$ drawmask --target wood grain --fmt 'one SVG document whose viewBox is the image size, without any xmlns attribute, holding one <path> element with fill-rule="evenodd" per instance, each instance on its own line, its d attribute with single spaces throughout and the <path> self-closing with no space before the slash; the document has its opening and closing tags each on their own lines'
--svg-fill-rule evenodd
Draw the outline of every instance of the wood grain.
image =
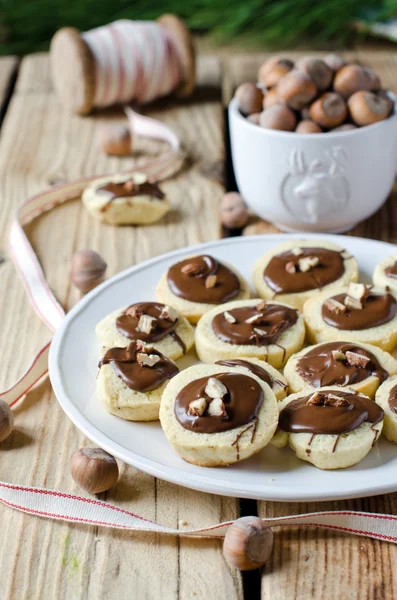
<svg viewBox="0 0 397 600">
<path fill-rule="evenodd" d="M 153 535 L 138 535 L 37 519 L 3 508 L 1 513 L 2 533 L 0 537 L 0 576 L 2 583 L 1 598 L 119 598 L 155 599 L 200 598 L 238 599 L 242 597 L 241 578 L 224 563 L 219 542 L 187 541 Z M 223 112 L 219 99 L 210 99 L 200 88 L 192 101 L 179 104 L 158 104 L 148 112 L 168 123 L 182 137 L 192 163 L 180 176 L 163 184 L 173 204 L 173 211 L 161 222 L 152 226 L 114 228 L 96 223 L 87 214 L 78 201 L 69 202 L 33 222 L 27 230 L 53 290 L 67 310 L 77 301 L 79 295 L 70 285 L 68 275 L 71 256 L 77 248 L 91 248 L 100 252 L 107 262 L 109 276 L 139 261 L 169 250 L 218 237 L 218 203 L 224 188 L 206 175 L 209 168 L 223 160 Z M 127 169 L 133 159 L 108 158 L 98 150 L 98 132 L 103 122 L 123 120 L 120 111 L 106 111 L 89 118 L 74 117 L 61 107 L 52 89 L 47 55 L 27 56 L 22 62 L 15 92 L 4 122 L 0 144 L 1 160 L 0 172 L 2 232 L 8 226 L 15 208 L 28 196 L 59 181 L 68 181 L 82 176 Z M 1 447 L 0 462 L 2 480 L 59 489 L 81 494 L 71 479 L 68 464 L 72 450 L 89 443 L 61 411 L 48 382 L 30 394 L 16 412 L 16 431 Z M 173 527 L 202 526 L 238 516 L 238 501 L 196 492 L 157 480 L 125 465 L 118 486 L 102 498 Z M 1 265 L 0 318 L 2 324 L 0 389 L 4 389 L 22 373 L 33 354 L 51 335 L 31 310 L 12 263 L 8 260 Z M 207 72 L 212 88 L 220 71 L 218 62 L 210 58 L 199 72 Z M 158 146 L 138 144 L 143 159 L 146 152 L 158 151 Z"/>
<path fill-rule="evenodd" d="M 302 600 L 319 600 L 335 598 L 393 600 L 397 583 L 394 566 L 397 562 L 397 549 L 395 545 L 320 529 L 288 528 L 279 528 L 275 538 L 275 546 L 272 559 L 262 572 L 262 599 L 283 600 L 287 599 Z M 258 502 L 258 515 L 269 517 L 324 510 L 358 510 L 396 514 L 397 506 L 397 494 L 340 502 L 312 503 L 292 503 Z M 385 204 L 376 214 L 353 229 L 349 234 L 397 243 L 397 186 Z M 383 86 L 397 92 L 397 53 L 360 51 L 345 53 L 348 58 L 373 67 L 381 77 Z M 256 71 L 265 55 L 245 56 L 230 59 L 227 66 L 229 94 L 242 80 L 255 78 Z M 261 220 L 247 225 L 244 234 L 271 233 L 278 231 L 271 224 Z"/>
</svg>

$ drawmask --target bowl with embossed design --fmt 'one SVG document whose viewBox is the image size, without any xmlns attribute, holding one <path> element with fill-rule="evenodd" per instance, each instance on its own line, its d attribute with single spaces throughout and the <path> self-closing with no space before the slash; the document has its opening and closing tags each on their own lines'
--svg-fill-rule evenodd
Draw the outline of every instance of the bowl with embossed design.
<svg viewBox="0 0 397 600">
<path fill-rule="evenodd" d="M 315 134 L 306 134 L 266 129 L 252 123 L 240 114 L 235 98 L 229 104 L 229 119 L 233 165 L 238 187 L 248 206 L 259 216 L 285 231 L 334 232 L 346 231 L 378 210 L 388 197 L 393 185 L 397 163 L 397 122 L 396 97 L 391 95 L 394 102 L 394 110 L 389 118 L 375 124 L 353 130 Z"/>
</svg>

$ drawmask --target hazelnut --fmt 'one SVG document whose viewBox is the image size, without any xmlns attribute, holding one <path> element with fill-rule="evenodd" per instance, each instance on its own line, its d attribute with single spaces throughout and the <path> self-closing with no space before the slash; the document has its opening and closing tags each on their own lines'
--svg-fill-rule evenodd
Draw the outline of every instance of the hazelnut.
<svg viewBox="0 0 397 600">
<path fill-rule="evenodd" d="M 322 133 L 322 129 L 315 123 L 311 120 L 303 120 L 298 123 L 298 124 L 295 130 L 298 133 L 305 134 L 318 133 Z"/>
<path fill-rule="evenodd" d="M 88 447 L 79 449 L 72 454 L 70 461 L 71 474 L 75 482 L 84 490 L 92 494 L 100 493 L 108 490 L 116 484 L 119 476 L 119 470 L 115 458 L 103 450 L 99 448 Z"/>
<path fill-rule="evenodd" d="M 294 70 L 287 74 L 279 83 L 277 87 L 278 100 L 284 102 L 292 109 L 299 110 L 309 103 L 315 96 L 317 92 L 315 84 L 308 75 L 298 70 Z"/>
<path fill-rule="evenodd" d="M 228 192 L 222 198 L 220 207 L 221 213 L 221 221 L 222 225 L 230 229 L 235 229 L 244 227 L 248 220 L 248 210 L 241 195 L 236 192 Z"/>
<path fill-rule="evenodd" d="M 323 95 L 312 104 L 310 108 L 310 117 L 319 125 L 329 129 L 330 128 L 336 127 L 344 122 L 348 114 L 346 103 L 340 95 L 332 92 L 328 92 Z"/>
<path fill-rule="evenodd" d="M 353 124 L 349 123 L 347 123 L 340 125 L 340 126 L 333 129 L 332 131 L 337 132 L 347 131 L 355 129 L 357 129 L 357 126 Z"/>
<path fill-rule="evenodd" d="M 70 276 L 73 283 L 81 292 L 85 293 L 91 290 L 104 280 L 105 273 L 107 265 L 100 255 L 94 251 L 85 249 L 75 252 L 72 258 L 71 268 L 71 272 Z"/>
<path fill-rule="evenodd" d="M 279 100 L 277 94 L 277 90 L 276 88 L 272 88 L 267 91 L 263 99 L 263 109 L 269 108 L 269 107 L 279 103 Z"/>
<path fill-rule="evenodd" d="M 296 64 L 296 68 L 309 76 L 319 91 L 323 91 L 329 88 L 331 84 L 333 76 L 333 71 L 323 60 L 316 58 L 308 56 L 300 58 Z"/>
<path fill-rule="evenodd" d="M 347 64 L 345 60 L 341 57 L 335 54 L 330 53 L 323 58 L 324 63 L 331 69 L 334 73 L 338 71 Z"/>
<path fill-rule="evenodd" d="M 290 131 L 294 131 L 296 124 L 296 117 L 293 111 L 285 105 L 274 105 L 262 112 L 260 116 L 260 124 L 263 128 Z"/>
<path fill-rule="evenodd" d="M 4 441 L 11 433 L 13 428 L 13 414 L 7 402 L 0 398 L 0 442 Z"/>
<path fill-rule="evenodd" d="M 273 549 L 274 535 L 271 529 L 258 517 L 243 517 L 236 520 L 228 529 L 225 536 L 223 546 L 223 553 L 227 562 L 233 567 L 240 570 L 251 570 L 256 569 L 265 564 L 270 557 Z"/>
<path fill-rule="evenodd" d="M 239 108 L 242 114 L 246 116 L 251 114 L 260 112 L 262 108 L 263 94 L 261 90 L 257 87 L 255 83 L 250 82 L 246 82 L 239 85 L 235 93 L 235 97 L 237 100 Z"/>
<path fill-rule="evenodd" d="M 380 88 L 380 81 L 379 79 L 372 69 L 367 68 L 357 65 L 347 65 L 336 73 L 333 85 L 334 91 L 338 93 L 347 99 L 357 91 L 371 91 Z"/>
<path fill-rule="evenodd" d="M 311 120 L 310 115 L 310 106 L 305 106 L 300 112 L 300 116 L 301 120 Z"/>
<path fill-rule="evenodd" d="M 247 120 L 256 125 L 259 125 L 260 115 L 260 113 L 253 113 L 250 115 L 248 115 Z"/>
<path fill-rule="evenodd" d="M 357 125 L 362 126 L 372 124 L 385 119 L 388 117 L 391 111 L 392 105 L 391 101 L 384 98 L 371 92 L 365 91 L 358 91 L 349 98 L 348 102 L 348 106 L 350 117 Z"/>
<path fill-rule="evenodd" d="M 109 124 L 104 126 L 100 132 L 100 145 L 102 150 L 106 153 L 112 155 L 117 155 L 119 156 L 131 154 L 132 146 L 132 142 L 131 131 L 127 126 L 119 124 Z"/>
<path fill-rule="evenodd" d="M 294 63 L 290 60 L 286 58 L 277 56 L 269 59 L 262 64 L 258 72 L 258 80 L 264 87 L 269 88 L 276 86 L 281 79 L 284 76 L 293 69 Z"/>
</svg>

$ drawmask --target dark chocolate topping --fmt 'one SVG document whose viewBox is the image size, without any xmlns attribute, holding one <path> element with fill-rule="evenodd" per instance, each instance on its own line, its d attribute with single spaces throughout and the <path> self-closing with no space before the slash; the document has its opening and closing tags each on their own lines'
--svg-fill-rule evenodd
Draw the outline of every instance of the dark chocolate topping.
<svg viewBox="0 0 397 600">
<path fill-rule="evenodd" d="M 397 413 L 397 384 L 390 389 L 389 396 L 388 400 L 389 406 L 392 411 Z"/>
<path fill-rule="evenodd" d="M 279 427 L 284 431 L 292 433 L 333 434 L 339 434 L 357 429 L 363 422 L 369 422 L 375 425 L 383 419 L 383 410 L 373 401 L 367 397 L 352 392 L 336 390 L 321 390 L 319 393 L 326 401 L 328 394 L 342 398 L 347 404 L 341 406 L 321 404 L 306 404 L 312 395 L 299 398 L 292 401 L 281 411 L 279 419 Z"/>
<path fill-rule="evenodd" d="M 337 313 L 333 312 L 323 303 L 322 308 L 322 319 L 329 325 L 340 330 L 362 330 L 381 325 L 390 321 L 396 315 L 396 299 L 390 293 L 380 294 L 375 294 L 370 292 L 368 297 L 363 302 L 361 309 L 352 308 L 347 306 L 345 311 Z M 342 293 L 331 298 L 343 304 L 347 294 Z"/>
<path fill-rule="evenodd" d="M 269 262 L 264 271 L 264 278 L 267 285 L 277 293 L 297 293 L 324 287 L 326 285 L 339 279 L 344 274 L 344 260 L 340 252 L 323 248 L 311 247 L 301 247 L 302 255 L 296 256 L 292 251 L 287 251 L 273 257 Z M 308 256 L 319 258 L 319 263 L 306 272 L 299 271 L 299 260 Z M 292 263 L 297 271 L 291 273 L 287 272 L 286 267 L 287 263 Z"/>
<path fill-rule="evenodd" d="M 211 416 L 206 413 L 202 416 L 195 416 L 188 414 L 189 405 L 194 399 L 205 398 L 209 403 L 211 399 L 206 395 L 205 389 L 210 376 L 200 378 L 192 381 L 181 390 L 175 399 L 175 416 L 179 423 L 186 429 L 199 433 L 217 433 L 234 429 L 247 424 L 256 418 L 263 401 L 263 392 L 261 386 L 250 376 L 238 373 L 222 373 L 211 376 L 221 381 L 226 387 L 228 392 L 223 398 L 226 411 L 226 417 Z"/>
<path fill-rule="evenodd" d="M 139 184 L 134 182 L 133 180 L 129 180 L 123 183 L 119 183 L 111 182 L 103 186 L 99 187 L 96 191 L 98 194 L 106 196 L 109 202 L 117 198 L 132 197 L 140 195 L 148 195 L 161 200 L 166 196 L 159 187 L 157 183 L 147 181 Z"/>
<path fill-rule="evenodd" d="M 140 302 L 129 306 L 116 320 L 116 327 L 119 332 L 129 339 L 134 340 L 141 340 L 145 342 L 156 342 L 161 340 L 168 335 L 172 335 L 176 341 L 180 344 L 184 353 L 186 352 L 186 347 L 184 343 L 175 332 L 178 323 L 178 319 L 174 321 L 168 318 L 160 317 L 165 305 L 157 302 Z M 157 319 L 153 323 L 152 330 L 149 334 L 141 331 L 137 331 L 137 326 L 142 315 L 147 315 Z"/>
<path fill-rule="evenodd" d="M 217 337 L 223 341 L 231 344 L 240 345 L 249 345 L 266 346 L 277 343 L 276 341 L 281 334 L 297 322 L 298 316 L 297 310 L 289 307 L 276 304 L 266 304 L 264 308 L 260 310 L 255 306 L 250 306 L 232 309 L 228 313 L 237 321 L 232 323 L 225 318 L 225 312 L 217 314 L 212 321 L 212 328 Z M 254 322 L 248 323 L 245 321 L 255 316 L 259 317 Z"/>
<path fill-rule="evenodd" d="M 377 377 L 381 383 L 388 378 L 389 374 L 386 370 L 382 368 L 375 356 L 372 353 L 358 345 L 346 342 L 332 342 L 320 344 L 311 350 L 298 359 L 296 366 L 299 375 L 307 382 L 316 387 L 335 385 L 345 386 L 354 384 L 362 381 L 371 376 Z M 333 351 L 339 351 L 343 353 L 350 352 L 369 358 L 369 362 L 364 366 L 354 366 L 350 364 L 347 359 L 343 360 L 337 360 L 333 355 Z"/>
<path fill-rule="evenodd" d="M 236 297 L 240 291 L 240 282 L 235 273 L 212 257 L 207 255 L 202 255 L 186 259 L 172 266 L 169 270 L 167 276 L 168 285 L 173 293 L 177 296 L 193 302 L 202 303 L 217 304 L 226 302 Z"/>
<path fill-rule="evenodd" d="M 385 271 L 384 271 L 387 277 L 393 278 L 397 278 L 397 261 L 385 269 Z"/>
<path fill-rule="evenodd" d="M 142 366 L 137 359 L 137 356 L 142 350 L 137 342 L 132 342 L 127 348 L 112 348 L 107 351 L 105 355 L 99 362 L 98 367 L 100 368 L 106 364 L 112 364 L 114 370 L 116 374 L 130 389 L 140 392 L 148 392 L 159 388 L 163 383 L 176 375 L 179 371 L 177 365 L 153 348 L 145 353 L 158 356 L 161 360 L 152 366 Z"/>
<path fill-rule="evenodd" d="M 257 365 L 252 363 L 248 361 L 237 359 L 232 359 L 230 360 L 221 360 L 214 363 L 223 366 L 233 367 L 236 366 L 241 366 L 247 369 L 272 388 L 274 381 L 266 370 Z"/>
</svg>

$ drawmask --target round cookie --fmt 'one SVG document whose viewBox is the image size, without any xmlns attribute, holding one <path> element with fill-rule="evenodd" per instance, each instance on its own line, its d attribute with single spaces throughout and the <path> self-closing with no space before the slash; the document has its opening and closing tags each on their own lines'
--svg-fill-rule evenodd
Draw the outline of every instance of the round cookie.
<svg viewBox="0 0 397 600">
<path fill-rule="evenodd" d="M 305 334 L 305 327 L 303 319 L 297 310 L 281 302 L 268 302 L 258 299 L 250 299 L 231 302 L 215 308 L 205 314 L 200 320 L 196 328 L 195 339 L 197 354 L 202 362 L 209 363 L 227 359 L 246 358 L 256 358 L 264 361 L 276 368 L 281 368 L 292 354 L 300 350 L 304 342 Z"/>
<path fill-rule="evenodd" d="M 265 299 L 272 299 L 282 302 L 286 302 L 296 308 L 301 309 L 305 301 L 317 294 L 321 290 L 330 290 L 358 280 L 358 265 L 354 257 L 347 251 L 333 243 L 322 240 L 291 240 L 280 245 L 264 254 L 254 265 L 252 274 L 253 282 L 259 296 Z"/>
<path fill-rule="evenodd" d="M 397 293 L 397 255 L 393 255 L 386 258 L 377 265 L 374 271 L 373 276 L 373 281 L 374 285 L 380 287 L 384 287 L 388 286 L 392 291 L 392 292 Z"/>
<path fill-rule="evenodd" d="M 372 400 L 351 388 L 342 389 L 337 386 L 327 386 L 314 391 L 305 389 L 282 400 L 283 408 L 280 413 L 279 422 L 279 429 L 287 433 L 289 446 L 295 451 L 297 457 L 312 464 L 321 469 L 336 469 L 349 467 L 361 461 L 368 453 L 380 435 L 383 424 L 383 410 Z"/>
<path fill-rule="evenodd" d="M 335 385 L 342 387 L 350 387 L 374 399 L 377 388 L 391 375 L 397 373 L 397 362 L 391 355 L 377 347 L 366 344 L 358 344 L 341 341 L 323 343 L 308 347 L 289 358 L 284 370 L 284 375 L 288 382 L 292 394 L 306 388 L 314 389 L 326 386 Z"/>
<path fill-rule="evenodd" d="M 384 421 L 382 433 L 391 442 L 397 443 L 397 376 L 393 376 L 383 383 L 378 389 L 375 396 L 375 402 L 384 410 Z"/>
<path fill-rule="evenodd" d="M 162 218 L 170 209 L 170 204 L 164 193 L 156 183 L 149 181 L 145 173 L 135 173 L 127 175 L 114 175 L 96 179 L 87 186 L 82 195 L 82 201 L 85 207 L 92 216 L 102 222 L 114 225 L 142 225 L 154 223 Z"/>
<path fill-rule="evenodd" d="M 170 360 L 156 350 L 139 341 L 133 342 L 126 348 L 110 348 L 99 362 L 99 371 L 97 379 L 97 396 L 108 412 L 127 420 L 136 421 L 150 421 L 158 419 L 162 394 L 169 380 L 179 372 L 178 367 Z"/>
<path fill-rule="evenodd" d="M 173 308 L 157 302 L 139 302 L 125 308 L 114 311 L 101 320 L 97 325 L 95 331 L 100 343 L 104 348 L 117 347 L 125 347 L 132 341 L 141 340 L 147 343 L 170 359 L 174 361 L 190 350 L 194 342 L 194 330 L 186 318 L 182 316 Z"/>
<path fill-rule="evenodd" d="M 343 341 L 357 343 L 368 343 L 377 346 L 386 351 L 391 352 L 397 344 L 397 322 L 396 301 L 395 297 L 384 289 L 378 288 L 371 289 L 363 284 L 350 284 L 348 288 L 338 288 L 331 291 L 325 291 L 320 293 L 306 302 L 303 309 L 307 330 L 308 339 L 313 343 L 318 343 L 332 341 Z"/>
<path fill-rule="evenodd" d="M 210 310 L 216 305 L 222 304 L 233 299 L 238 300 L 250 297 L 249 285 L 245 280 L 232 266 L 225 262 L 221 262 L 209 255 L 198 255 L 189 257 L 171 266 L 169 270 L 161 278 L 157 287 L 157 297 L 159 301 L 174 307 L 192 323 L 196 324 L 203 314 Z"/>
<path fill-rule="evenodd" d="M 195 365 L 183 371 L 170 381 L 163 393 L 160 411 L 160 421 L 167 439 L 176 452 L 186 461 L 197 465 L 211 467 L 231 464 L 244 459 L 259 451 L 268 444 L 276 429 L 278 418 L 277 400 L 271 388 L 255 375 L 243 368 L 214 365 Z"/>
</svg>

